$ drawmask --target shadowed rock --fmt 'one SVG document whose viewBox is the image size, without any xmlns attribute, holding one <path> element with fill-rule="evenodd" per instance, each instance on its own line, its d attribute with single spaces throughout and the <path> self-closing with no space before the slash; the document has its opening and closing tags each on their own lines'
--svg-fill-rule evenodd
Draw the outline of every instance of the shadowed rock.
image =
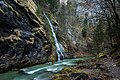
<svg viewBox="0 0 120 80">
<path fill-rule="evenodd" d="M 0 0 L 0 72 L 3 71 L 11 70 L 11 69 L 24 67 L 26 66 L 33 65 L 38 63 L 42 63 L 46 62 L 48 57 L 49 57 L 51 49 L 51 45 L 47 35 L 46 36 L 46 32 L 44 29 L 45 25 L 42 21 L 36 14 L 37 7 L 33 0 Z"/>
</svg>

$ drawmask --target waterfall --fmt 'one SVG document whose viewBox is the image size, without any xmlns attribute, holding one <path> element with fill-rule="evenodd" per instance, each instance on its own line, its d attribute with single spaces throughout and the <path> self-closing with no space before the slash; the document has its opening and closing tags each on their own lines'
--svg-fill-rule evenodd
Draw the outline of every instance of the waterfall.
<svg viewBox="0 0 120 80">
<path fill-rule="evenodd" d="M 64 51 L 63 47 L 58 41 L 56 35 L 54 31 L 53 26 L 50 20 L 44 12 L 44 15 L 48 21 L 51 28 L 54 39 L 55 44 L 56 48 L 56 52 L 58 57 L 58 61 L 62 60 L 61 59 L 61 58 L 64 59 L 64 56 L 63 51 Z"/>
<path fill-rule="evenodd" d="M 71 32 L 69 28 L 68 30 L 68 35 L 70 40 L 71 39 L 73 44 L 76 44 L 76 42 L 75 38 Z"/>
</svg>

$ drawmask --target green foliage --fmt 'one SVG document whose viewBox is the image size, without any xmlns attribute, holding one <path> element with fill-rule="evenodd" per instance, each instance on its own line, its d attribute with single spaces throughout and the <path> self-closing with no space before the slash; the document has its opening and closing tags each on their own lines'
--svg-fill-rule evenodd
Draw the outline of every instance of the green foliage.
<svg viewBox="0 0 120 80">
<path fill-rule="evenodd" d="M 57 0 L 41 0 L 40 2 L 42 3 L 40 4 L 45 6 L 47 7 L 45 8 L 49 8 L 51 12 L 54 12 L 57 8 Z M 44 5 L 44 4 L 45 4 L 46 5 Z"/>
<path fill-rule="evenodd" d="M 83 22 L 83 26 L 84 28 L 82 30 L 82 35 L 84 38 L 87 37 L 87 33 L 88 25 L 88 20 L 86 15 L 85 18 Z"/>
<path fill-rule="evenodd" d="M 102 23 L 99 23 L 99 24 L 95 30 L 93 36 L 93 41 L 95 45 L 97 52 L 101 51 L 100 50 L 101 45 L 104 41 L 104 29 Z"/>
<path fill-rule="evenodd" d="M 39 15 L 41 14 L 42 10 L 41 6 L 39 5 L 41 4 L 37 4 L 37 8 L 38 6 L 36 14 Z"/>
<path fill-rule="evenodd" d="M 83 26 L 86 27 L 87 27 L 88 23 L 88 21 L 86 17 L 83 22 Z"/>
<path fill-rule="evenodd" d="M 85 26 L 82 30 L 82 36 L 85 38 L 87 35 L 87 30 Z"/>
</svg>

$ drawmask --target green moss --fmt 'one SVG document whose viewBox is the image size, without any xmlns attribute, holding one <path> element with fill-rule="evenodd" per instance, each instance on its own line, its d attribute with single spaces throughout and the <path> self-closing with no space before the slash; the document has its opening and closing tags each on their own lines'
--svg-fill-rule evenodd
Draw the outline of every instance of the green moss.
<svg viewBox="0 0 120 80">
<path fill-rule="evenodd" d="M 40 13 L 41 15 L 42 9 L 39 3 L 37 5 L 37 9 L 36 13 L 39 17 Z"/>
<path fill-rule="evenodd" d="M 118 64 L 116 65 L 120 65 L 120 59 L 118 59 L 116 63 Z"/>
<path fill-rule="evenodd" d="M 63 69 L 59 72 L 65 74 L 66 74 L 74 72 L 77 72 L 77 70 L 73 68 L 68 67 Z"/>
<path fill-rule="evenodd" d="M 65 68 L 61 71 L 64 73 L 67 73 L 72 72 L 72 69 L 70 68 Z"/>
<path fill-rule="evenodd" d="M 56 74 L 53 80 L 69 80 L 67 75 L 60 74 Z"/>
<path fill-rule="evenodd" d="M 120 54 L 118 53 L 112 53 L 111 56 L 114 57 L 118 57 L 119 56 L 120 58 Z"/>
<path fill-rule="evenodd" d="M 54 24 L 58 25 L 58 22 L 57 21 L 52 13 L 49 14 L 49 15 L 52 22 Z"/>
<path fill-rule="evenodd" d="M 82 31 L 82 36 L 85 37 L 87 36 L 87 28 L 85 26 Z"/>
<path fill-rule="evenodd" d="M 98 54 L 97 57 L 97 58 L 101 58 L 106 56 L 108 54 L 106 52 L 102 52 Z"/>
</svg>

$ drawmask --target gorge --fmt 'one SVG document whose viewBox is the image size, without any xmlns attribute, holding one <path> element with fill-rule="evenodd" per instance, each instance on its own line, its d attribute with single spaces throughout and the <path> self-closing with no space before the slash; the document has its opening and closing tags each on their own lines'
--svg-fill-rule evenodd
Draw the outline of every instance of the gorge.
<svg viewBox="0 0 120 80">
<path fill-rule="evenodd" d="M 51 22 L 45 13 L 44 14 L 50 25 L 54 39 L 55 44 L 56 48 L 57 58 L 58 56 L 58 61 L 62 60 L 61 59 L 61 56 L 63 60 L 64 58 L 64 53 L 63 55 L 64 51 L 63 53 L 64 50 L 62 46 L 58 41 L 56 37 L 56 35 L 54 31 L 53 26 Z"/>
<path fill-rule="evenodd" d="M 108 0 L 110 1 L 104 0 L 0 0 L 0 80 L 119 80 L 120 78 L 119 74 L 120 70 L 120 38 L 119 40 L 120 34 L 120 6 L 119 8 L 120 3 L 119 0 L 113 1 L 115 0 Z"/>
</svg>

